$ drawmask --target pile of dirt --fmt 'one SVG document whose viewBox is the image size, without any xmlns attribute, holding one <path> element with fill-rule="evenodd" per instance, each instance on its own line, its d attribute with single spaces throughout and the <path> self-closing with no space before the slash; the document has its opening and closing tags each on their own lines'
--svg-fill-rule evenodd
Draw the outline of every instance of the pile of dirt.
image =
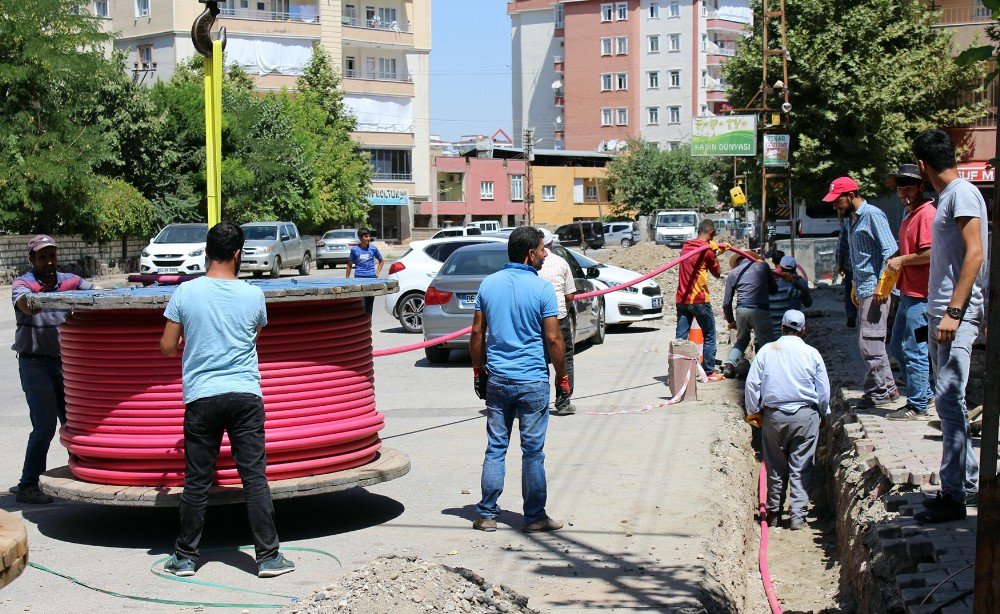
<svg viewBox="0 0 1000 614">
<path fill-rule="evenodd" d="M 482 613 L 511 612 L 534 614 L 538 612 L 527 607 L 528 598 L 503 585 L 489 583 L 469 569 L 447 567 L 415 557 L 384 556 L 378 558 L 335 583 L 280 611 L 287 614 L 322 614 L 329 613 L 378 614 L 390 612 L 397 614 L 414 614 L 426 612 Z"/>
<path fill-rule="evenodd" d="M 680 252 L 665 246 L 646 241 L 624 249 L 611 251 L 593 257 L 608 264 L 628 269 L 644 274 L 667 263 L 678 256 Z M 720 303 L 725 291 L 725 277 L 730 269 L 728 253 L 724 253 L 719 258 L 722 271 L 722 277 L 718 279 L 709 274 L 709 289 L 711 297 L 716 304 Z M 664 293 L 665 301 L 668 305 L 673 302 L 677 286 L 677 266 L 654 278 Z"/>
</svg>

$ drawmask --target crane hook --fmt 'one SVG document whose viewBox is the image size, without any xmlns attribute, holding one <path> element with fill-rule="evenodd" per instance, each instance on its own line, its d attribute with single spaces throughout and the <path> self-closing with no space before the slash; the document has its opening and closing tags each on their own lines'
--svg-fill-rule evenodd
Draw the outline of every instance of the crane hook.
<svg viewBox="0 0 1000 614">
<path fill-rule="evenodd" d="M 220 11 L 218 4 L 218 0 L 198 0 L 206 5 L 205 9 L 195 20 L 192 26 L 191 33 L 192 41 L 195 48 L 200 54 L 207 58 L 211 58 L 213 54 L 213 48 L 211 30 Z M 222 43 L 223 48 L 225 48 L 226 42 L 226 30 L 223 26 L 219 32 L 219 39 Z"/>
</svg>

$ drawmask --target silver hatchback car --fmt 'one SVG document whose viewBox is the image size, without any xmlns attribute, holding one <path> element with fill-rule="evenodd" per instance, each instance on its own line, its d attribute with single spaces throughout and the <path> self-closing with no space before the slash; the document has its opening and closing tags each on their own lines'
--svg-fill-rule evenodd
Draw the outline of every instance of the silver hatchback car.
<svg viewBox="0 0 1000 614">
<path fill-rule="evenodd" d="M 429 286 L 425 295 L 422 326 L 425 341 L 441 337 L 472 325 L 476 299 L 480 285 L 485 277 L 502 269 L 508 261 L 507 244 L 495 242 L 469 246 L 456 250 L 445 262 Z M 569 314 L 574 327 L 574 340 L 578 342 L 589 339 L 594 344 L 603 343 L 606 331 L 604 297 L 595 297 L 588 300 L 574 301 L 574 308 Z M 448 361 L 452 349 L 468 349 L 471 335 L 467 334 L 442 344 L 425 348 L 425 356 L 430 363 L 443 363 Z M 578 293 L 588 292 L 596 288 L 590 280 L 599 276 L 601 272 L 594 268 L 584 271 L 572 258 L 567 261 L 573 271 Z"/>
</svg>

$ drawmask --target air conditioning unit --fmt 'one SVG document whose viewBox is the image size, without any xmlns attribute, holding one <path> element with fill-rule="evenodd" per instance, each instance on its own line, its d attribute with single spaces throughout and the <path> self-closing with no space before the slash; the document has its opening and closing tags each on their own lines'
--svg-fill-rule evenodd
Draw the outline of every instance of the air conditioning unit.
<svg viewBox="0 0 1000 614">
<path fill-rule="evenodd" d="M 461 182 L 461 175 L 459 174 L 449 174 L 448 177 L 448 182 L 451 183 L 457 183 Z"/>
</svg>

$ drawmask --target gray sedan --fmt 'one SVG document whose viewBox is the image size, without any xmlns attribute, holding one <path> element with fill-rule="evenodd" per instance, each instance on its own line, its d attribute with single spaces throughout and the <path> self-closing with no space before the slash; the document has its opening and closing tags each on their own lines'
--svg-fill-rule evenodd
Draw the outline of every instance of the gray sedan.
<svg viewBox="0 0 1000 614">
<path fill-rule="evenodd" d="M 427 290 L 424 303 L 423 322 L 424 339 L 429 340 L 449 334 L 472 325 L 476 298 L 480 284 L 485 277 L 502 269 L 508 261 L 506 243 L 485 243 L 457 249 L 445 262 Z M 603 343 L 606 329 L 603 297 L 595 297 L 584 301 L 575 301 L 569 315 L 574 329 L 574 340 L 578 342 L 589 339 L 594 344 Z M 469 333 L 437 346 L 425 348 L 425 355 L 430 363 L 447 363 L 452 349 L 467 349 L 469 345 Z M 595 268 L 584 271 L 571 257 L 568 262 L 574 273 L 575 282 L 579 293 L 591 291 L 596 287 L 590 280 L 599 276 L 600 272 Z"/>
</svg>

